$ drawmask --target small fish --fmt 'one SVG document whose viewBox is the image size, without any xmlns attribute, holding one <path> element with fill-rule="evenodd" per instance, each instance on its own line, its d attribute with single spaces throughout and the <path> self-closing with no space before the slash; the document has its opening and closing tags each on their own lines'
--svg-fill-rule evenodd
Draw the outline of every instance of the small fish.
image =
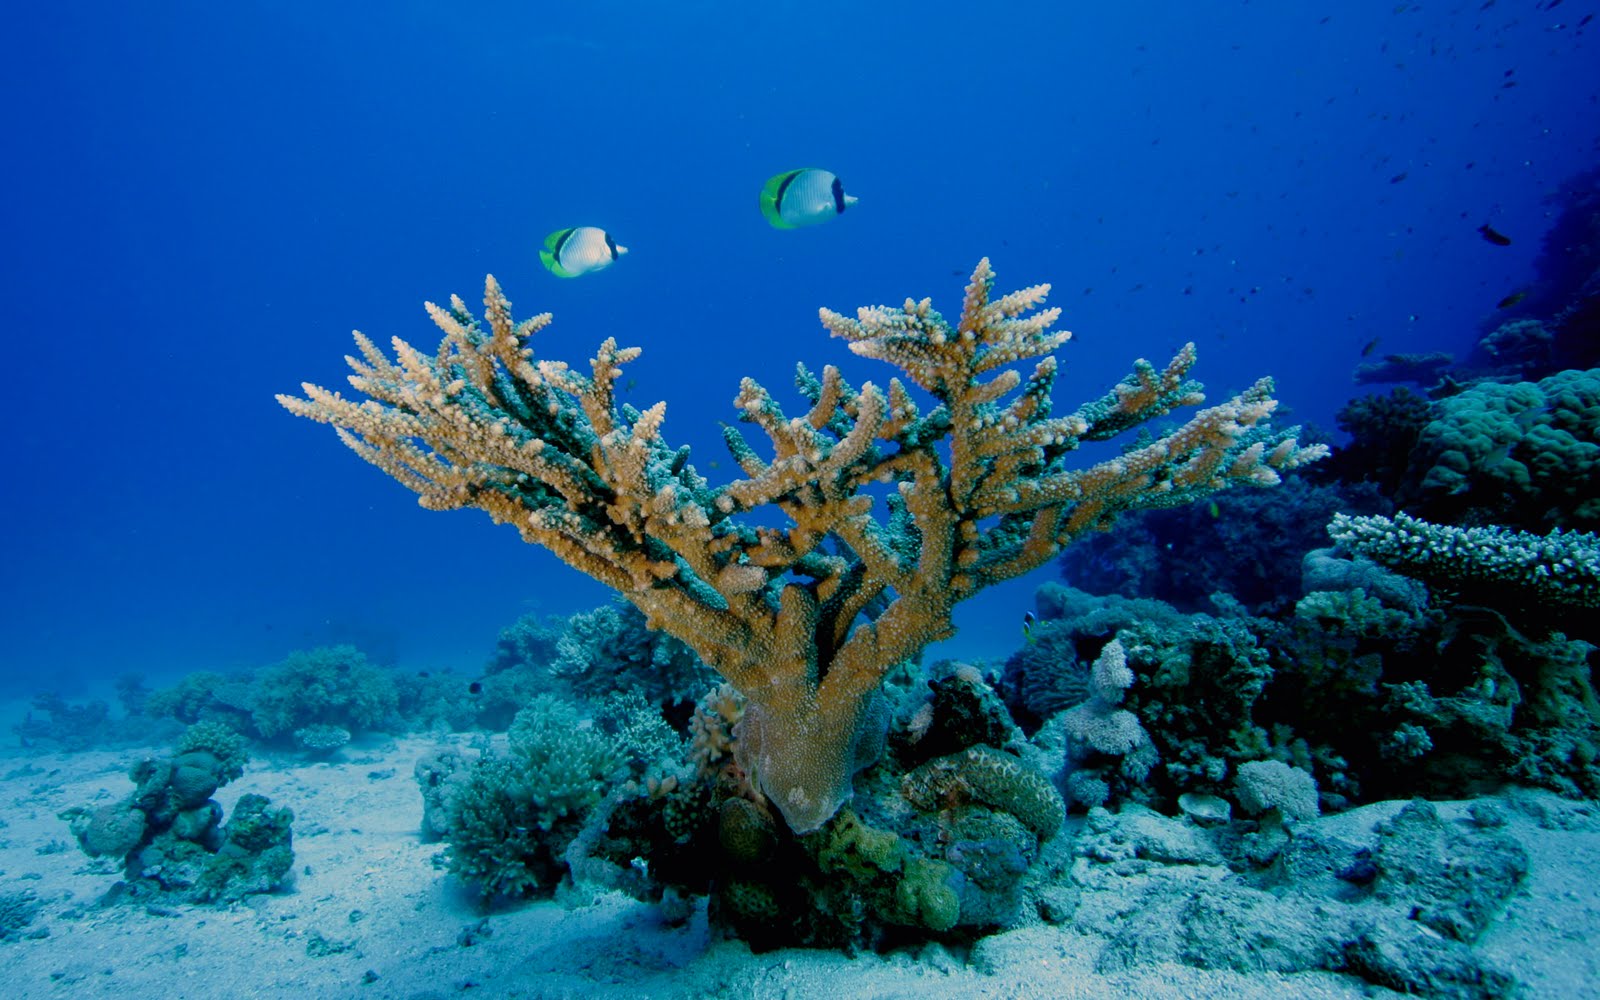
<svg viewBox="0 0 1600 1000">
<path fill-rule="evenodd" d="M 604 269 L 628 251 L 627 247 L 619 245 L 609 233 L 597 227 L 579 226 L 558 230 L 547 236 L 539 255 L 545 267 L 559 277 L 569 278 Z"/>
<path fill-rule="evenodd" d="M 1389 182 L 1391 184 L 1397 184 L 1406 180 L 1409 172 L 1403 171 L 1390 177 Z"/>
<path fill-rule="evenodd" d="M 857 197 L 845 193 L 841 180 L 831 172 L 820 168 L 802 168 L 777 174 L 766 182 L 760 194 L 760 210 L 771 226 L 781 229 L 792 229 L 824 222 L 842 213 L 857 202 Z"/>
<path fill-rule="evenodd" d="M 1209 502 L 1207 510 L 1209 515 L 1214 519 L 1220 519 L 1220 508 L 1218 504 L 1215 500 Z"/>
<path fill-rule="evenodd" d="M 1360 357 L 1367 357 L 1371 355 L 1378 345 L 1381 338 L 1375 337 L 1362 346 L 1360 353 Z"/>
<path fill-rule="evenodd" d="M 1520 289 L 1502 298 L 1497 304 L 1496 308 L 1501 310 L 1508 309 L 1516 305 L 1522 301 L 1527 297 L 1529 289 Z"/>
<path fill-rule="evenodd" d="M 481 695 L 483 688 L 482 682 L 474 681 L 469 684 L 468 690 L 471 695 Z"/>
<path fill-rule="evenodd" d="M 1033 628 L 1036 622 L 1035 616 L 1031 611 L 1025 613 L 1023 618 L 1022 629 L 1023 636 L 1026 642 L 1030 644 L 1036 643 L 1036 638 L 1033 634 Z"/>
<path fill-rule="evenodd" d="M 1478 227 L 1477 232 L 1481 235 L 1483 239 L 1497 246 L 1511 246 L 1512 240 L 1492 227 L 1492 226 L 1486 223 Z"/>
</svg>

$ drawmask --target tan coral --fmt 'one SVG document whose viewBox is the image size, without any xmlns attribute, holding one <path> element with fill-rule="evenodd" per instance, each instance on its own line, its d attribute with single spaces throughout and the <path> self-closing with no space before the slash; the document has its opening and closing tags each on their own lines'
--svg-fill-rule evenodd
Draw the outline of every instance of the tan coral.
<svg viewBox="0 0 1600 1000">
<path fill-rule="evenodd" d="M 1102 440 L 1202 398 L 1185 376 L 1195 357 L 1190 345 L 1159 373 L 1145 361 L 1109 395 L 1060 418 L 1049 415 L 1057 349 L 1069 335 L 1051 330 L 1059 310 L 1039 308 L 1049 290 L 1044 284 L 995 298 L 986 259 L 973 271 L 958 323 L 952 328 L 927 300 L 859 310 L 854 319 L 823 309 L 822 322 L 857 354 L 891 363 L 934 401 L 925 413 L 899 378 L 852 387 L 835 367 L 796 377 L 810 409 L 791 418 L 761 385 L 746 378 L 736 400 L 741 420 L 762 431 L 771 452 L 763 457 L 732 427 L 724 435 L 744 478 L 713 489 L 663 437 L 664 403 L 641 412 L 617 403 L 614 386 L 639 349 L 603 342 L 585 375 L 560 362 L 535 361 L 527 340 L 550 322 L 547 313 L 517 325 L 498 283 L 488 278 L 481 323 L 458 300 L 427 310 L 445 336 L 433 355 L 394 339 L 392 360 L 358 333 L 351 385 L 368 399 L 355 401 L 308 383 L 303 398 L 278 397 L 293 413 L 334 425 L 347 445 L 415 492 L 428 509 L 479 508 L 630 599 L 658 627 L 686 642 L 749 701 L 739 730 L 742 762 L 796 832 L 817 829 L 848 799 L 880 682 L 888 669 L 953 632 L 953 605 L 984 587 L 1038 568 L 1081 532 L 1106 527 L 1119 511 L 1187 502 L 1235 483 L 1262 484 L 1321 453 L 1265 426 L 1274 404 L 1266 380 L 1144 447 L 1094 466 L 1069 466 L 1063 458 L 1083 442 Z M 764 507 L 786 514 L 787 527 L 751 523 L 746 514 Z M 894 487 L 884 510 L 866 489 L 876 483 Z"/>
</svg>

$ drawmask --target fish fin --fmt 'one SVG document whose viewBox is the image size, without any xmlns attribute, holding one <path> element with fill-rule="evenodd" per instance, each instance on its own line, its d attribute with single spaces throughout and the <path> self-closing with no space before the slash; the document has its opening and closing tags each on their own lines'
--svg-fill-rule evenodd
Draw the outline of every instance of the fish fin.
<svg viewBox="0 0 1600 1000">
<path fill-rule="evenodd" d="M 540 260 L 548 270 L 559 277 L 570 278 L 578 276 L 563 267 L 559 261 L 559 253 L 565 243 L 575 231 L 575 227 L 569 227 L 551 233 L 545 240 L 543 247 L 539 253 Z"/>
<path fill-rule="evenodd" d="M 760 198 L 760 206 L 762 214 L 773 227 L 781 229 L 794 229 L 793 225 L 782 218 L 780 211 L 780 204 L 783 193 L 792 182 L 804 169 L 784 171 L 770 178 L 763 187 Z"/>
</svg>

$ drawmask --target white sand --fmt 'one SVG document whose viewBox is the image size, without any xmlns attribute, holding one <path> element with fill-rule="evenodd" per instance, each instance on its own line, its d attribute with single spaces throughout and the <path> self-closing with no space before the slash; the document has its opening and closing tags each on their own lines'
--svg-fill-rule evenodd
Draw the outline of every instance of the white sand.
<svg viewBox="0 0 1600 1000">
<path fill-rule="evenodd" d="M 433 741 L 409 738 L 348 748 L 333 764 L 308 764 L 292 758 L 258 759 L 217 797 L 228 810 L 242 793 L 257 792 L 295 810 L 296 878 L 290 889 L 227 908 L 179 906 L 160 916 L 139 905 L 94 906 L 118 878 L 115 865 L 82 856 L 57 812 L 71 806 L 120 798 L 132 788 L 124 773 L 130 760 L 167 749 L 39 755 L 12 749 L 0 753 L 0 892 L 32 888 L 45 903 L 30 930 L 48 929 L 48 935 L 0 943 L 0 995 L 9 998 L 159 997 L 370 998 L 479 997 L 767 997 L 1228 998 L 1351 998 L 1390 995 L 1351 978 L 1321 973 L 1282 977 L 1154 966 L 1108 977 L 1092 969 L 1103 940 L 1042 924 L 992 937 L 964 956 L 937 945 L 882 956 L 791 950 L 754 955 L 738 941 L 718 940 L 706 928 L 703 906 L 684 926 L 663 926 L 655 908 L 615 894 L 578 891 L 492 915 L 473 945 L 457 942 L 463 930 L 484 921 L 473 896 L 434 864 L 442 848 L 419 838 L 421 799 L 411 775 L 413 762 Z M 1513 828 L 1534 855 L 1534 875 L 1483 947 L 1527 984 L 1527 997 L 1600 995 L 1600 973 L 1591 943 L 1600 935 L 1600 892 L 1590 875 L 1600 868 L 1600 823 L 1579 811 L 1575 830 L 1546 831 L 1519 817 Z M 320 957 L 307 955 L 315 936 L 349 949 Z"/>
</svg>

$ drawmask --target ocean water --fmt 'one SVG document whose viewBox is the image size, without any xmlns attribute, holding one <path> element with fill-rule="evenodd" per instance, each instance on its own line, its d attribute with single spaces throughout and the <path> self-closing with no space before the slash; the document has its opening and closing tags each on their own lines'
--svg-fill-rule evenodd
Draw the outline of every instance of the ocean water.
<svg viewBox="0 0 1600 1000">
<path fill-rule="evenodd" d="M 968 271 L 987 254 L 1006 288 L 1047 281 L 1075 339 L 1063 350 L 1058 409 L 1101 394 L 1139 356 L 1161 362 L 1186 339 L 1199 344 L 1198 378 L 1217 394 L 1271 373 L 1292 419 L 1324 425 L 1356 390 L 1349 373 L 1373 338 L 1383 351 L 1464 350 L 1501 298 L 1528 278 L 1556 184 L 1594 161 L 1600 125 L 1592 3 L 984 4 L 410 3 L 375 6 L 297 3 L 36 5 L 8 14 L 4 115 L 9 456 L 0 505 L 0 686 L 85 688 L 110 675 L 258 665 L 310 644 L 354 640 L 388 663 L 477 667 L 499 627 L 532 608 L 562 614 L 605 602 L 606 591 L 474 513 L 432 515 L 321 429 L 288 417 L 271 398 L 306 381 L 338 383 L 351 329 L 432 343 L 422 303 L 457 293 L 476 307 L 486 272 L 497 275 L 521 314 L 553 310 L 557 323 L 535 345 L 541 356 L 582 363 L 606 335 L 645 348 L 628 399 L 670 402 L 666 432 L 710 475 L 740 376 L 754 376 L 784 396 L 794 362 L 838 363 L 857 381 L 889 374 L 823 334 L 815 312 L 926 296 L 954 315 Z M 832 169 L 861 202 L 827 226 L 778 232 L 756 210 L 764 179 L 801 165 Z M 611 270 L 563 282 L 538 266 L 544 234 L 569 225 L 602 225 L 633 251 Z M 1014 637 L 1033 579 L 964 606 L 953 653 L 979 656 Z M 1515 239 L 1498 248 L 1475 232 L 1487 222 Z"/>
<path fill-rule="evenodd" d="M 1072 340 L 1059 351 L 1056 413 L 1101 396 L 1141 357 L 1161 365 L 1189 340 L 1213 401 L 1273 375 L 1283 423 L 1340 445 L 1334 414 L 1373 387 L 1355 383 L 1356 366 L 1392 353 L 1469 352 L 1530 284 L 1565 181 L 1600 164 L 1600 4 L 1589 0 L 1426 2 L 831 2 L 337 3 L 38 3 L 8 12 L 0 62 L 6 454 L 0 484 L 0 699 L 22 711 L 35 692 L 112 701 L 115 679 L 135 673 L 157 688 L 193 671 L 262 668 L 306 648 L 352 642 L 383 667 L 477 676 L 504 628 L 528 612 L 567 616 L 608 603 L 611 592 L 475 511 L 439 514 L 273 398 L 307 382 L 342 387 L 351 330 L 430 348 L 438 337 L 422 306 L 457 294 L 477 311 L 487 273 L 499 280 L 520 316 L 554 312 L 534 352 L 582 368 L 606 336 L 644 349 L 628 370 L 621 398 L 641 408 L 667 400 L 665 433 L 714 484 L 734 475 L 720 435 L 742 377 L 754 377 L 797 413 L 793 365 L 838 365 L 854 385 L 898 375 L 826 335 L 816 312 L 924 298 L 953 318 L 974 264 L 989 257 L 1003 291 L 1048 281 Z M 957 609 L 958 633 L 927 656 L 999 661 L 1018 647 L 1036 587 L 1061 575 L 1055 564 L 985 592 Z M 768 177 L 800 166 L 832 170 L 859 203 L 822 225 L 782 231 L 764 221 L 757 200 Z M 601 226 L 630 252 L 605 270 L 564 281 L 539 263 L 546 235 L 569 226 Z M 416 797 L 405 787 L 364 805 L 380 821 Z M 74 794 L 121 766 L 110 757 L 84 762 Z M 330 794 L 304 798 L 314 819 L 344 776 L 314 773 Z M 360 851 L 361 830 L 336 829 L 328 840 Z M 388 776 L 411 766 L 389 745 Z M 68 921 L 63 890 L 48 916 Z"/>
</svg>

